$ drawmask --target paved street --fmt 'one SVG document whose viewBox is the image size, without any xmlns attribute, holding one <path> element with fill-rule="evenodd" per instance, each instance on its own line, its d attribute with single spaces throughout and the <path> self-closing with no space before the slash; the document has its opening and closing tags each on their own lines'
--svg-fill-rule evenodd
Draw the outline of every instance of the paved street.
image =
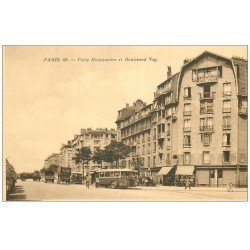
<svg viewBox="0 0 250 250">
<path fill-rule="evenodd" d="M 232 192 L 227 192 L 225 188 L 217 188 L 195 187 L 190 190 L 186 190 L 182 187 L 165 187 L 161 186 L 155 187 L 143 187 L 139 186 L 134 188 L 122 189 L 115 189 L 100 187 L 102 188 L 96 188 L 92 185 L 89 190 L 83 185 L 77 185 L 73 184 L 69 185 L 63 184 L 56 184 L 40 182 L 36 182 L 28 180 L 24 182 L 19 180 L 16 185 L 14 194 L 10 195 L 10 200 L 48 201 L 102 201 L 247 201 L 247 188 L 240 189 L 236 189 Z"/>
</svg>

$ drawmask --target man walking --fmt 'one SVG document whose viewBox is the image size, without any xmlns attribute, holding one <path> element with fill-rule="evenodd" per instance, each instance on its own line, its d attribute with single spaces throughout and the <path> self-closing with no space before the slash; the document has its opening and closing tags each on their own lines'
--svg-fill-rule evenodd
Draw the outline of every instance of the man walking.
<svg viewBox="0 0 250 250">
<path fill-rule="evenodd" d="M 233 187 L 233 183 L 232 183 L 231 179 L 229 179 L 227 185 L 227 191 L 229 192 L 233 192 L 232 187 Z"/>
<path fill-rule="evenodd" d="M 87 174 L 86 179 L 86 188 L 89 188 L 90 184 L 90 178 L 89 174 Z"/>
<path fill-rule="evenodd" d="M 185 189 L 189 188 L 189 190 L 191 190 L 190 183 L 189 179 L 187 177 L 186 182 Z"/>
</svg>

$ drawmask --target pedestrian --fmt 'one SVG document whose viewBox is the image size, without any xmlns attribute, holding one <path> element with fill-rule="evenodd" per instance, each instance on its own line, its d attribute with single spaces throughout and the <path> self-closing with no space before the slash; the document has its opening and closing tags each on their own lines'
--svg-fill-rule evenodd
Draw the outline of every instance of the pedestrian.
<svg viewBox="0 0 250 250">
<path fill-rule="evenodd" d="M 227 191 L 229 192 L 233 192 L 232 186 L 233 188 L 233 184 L 231 180 L 232 179 L 229 179 L 227 185 Z"/>
<path fill-rule="evenodd" d="M 90 178 L 89 173 L 86 177 L 86 188 L 89 188 L 90 184 Z"/>
<path fill-rule="evenodd" d="M 188 178 L 187 177 L 186 182 L 185 189 L 189 188 L 191 191 L 190 182 Z"/>
</svg>

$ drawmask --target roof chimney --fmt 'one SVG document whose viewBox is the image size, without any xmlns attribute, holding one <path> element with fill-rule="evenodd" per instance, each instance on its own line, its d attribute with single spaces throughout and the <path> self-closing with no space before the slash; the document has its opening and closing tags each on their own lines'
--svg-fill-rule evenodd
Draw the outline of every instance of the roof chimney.
<svg viewBox="0 0 250 250">
<path fill-rule="evenodd" d="M 171 78 L 172 76 L 171 66 L 168 66 L 167 77 L 167 79 Z"/>
<path fill-rule="evenodd" d="M 183 62 L 184 64 L 184 65 L 188 63 L 188 62 L 192 60 L 188 58 L 186 58 L 186 60 L 185 58 Z"/>
</svg>

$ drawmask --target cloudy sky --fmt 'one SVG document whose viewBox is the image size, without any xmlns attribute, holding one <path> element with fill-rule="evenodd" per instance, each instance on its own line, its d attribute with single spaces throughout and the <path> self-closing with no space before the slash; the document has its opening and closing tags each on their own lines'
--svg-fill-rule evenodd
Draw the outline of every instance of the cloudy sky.
<svg viewBox="0 0 250 250">
<path fill-rule="evenodd" d="M 120 46 L 116 47 L 106 46 L 97 47 L 93 46 L 28 46 L 24 47 L 18 46 L 12 46 L 4 48 L 4 80 L 3 97 L 4 105 L 3 109 L 4 145 L 3 159 L 8 158 L 18 172 L 25 171 L 32 171 L 42 168 L 44 160 L 49 154 L 59 152 L 61 144 L 72 138 L 74 134 L 79 133 L 81 128 L 93 127 L 93 129 L 100 127 L 115 128 L 115 122 L 118 110 L 124 107 L 126 103 L 132 104 L 138 97 L 148 103 L 153 100 L 153 93 L 157 85 L 166 80 L 167 66 L 172 66 L 172 73 L 178 72 L 185 58 L 192 58 L 206 50 L 228 57 L 236 55 L 247 58 L 247 47 L 202 46 L 198 47 L 172 46 Z M 115 58 L 118 62 L 90 62 L 78 61 L 78 58 L 93 58 Z M 124 61 L 125 57 L 132 58 L 147 58 L 146 62 L 138 62 Z M 60 62 L 48 62 L 47 58 L 60 58 Z M 147 60 L 150 57 L 157 58 L 156 62 Z M 62 58 L 68 58 L 69 61 L 62 62 Z"/>
</svg>

